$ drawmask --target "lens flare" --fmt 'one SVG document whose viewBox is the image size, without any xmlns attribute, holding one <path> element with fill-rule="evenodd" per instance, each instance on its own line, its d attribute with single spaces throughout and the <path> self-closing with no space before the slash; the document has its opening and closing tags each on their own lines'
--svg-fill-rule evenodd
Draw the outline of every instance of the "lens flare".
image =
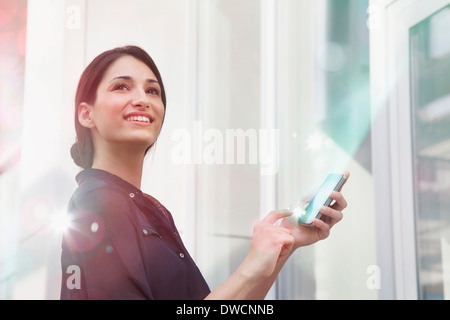
<svg viewBox="0 0 450 320">
<path fill-rule="evenodd" d="M 51 223 L 52 229 L 59 233 L 63 233 L 70 228 L 71 224 L 71 219 L 67 212 L 58 212 L 56 213 L 55 213 L 51 220 Z"/>
</svg>

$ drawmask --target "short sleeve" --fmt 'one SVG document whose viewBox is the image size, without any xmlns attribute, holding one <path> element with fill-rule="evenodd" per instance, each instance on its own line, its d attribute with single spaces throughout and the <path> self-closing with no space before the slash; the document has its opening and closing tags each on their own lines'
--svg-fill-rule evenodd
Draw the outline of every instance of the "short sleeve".
<svg viewBox="0 0 450 320">
<path fill-rule="evenodd" d="M 136 230 L 132 220 L 132 213 L 127 197 L 122 193 L 106 186 L 92 190 L 86 190 L 75 193 L 70 202 L 71 225 L 63 237 L 61 261 L 62 271 L 61 299 L 122 299 L 153 299 L 152 294 L 148 285 Z"/>
</svg>

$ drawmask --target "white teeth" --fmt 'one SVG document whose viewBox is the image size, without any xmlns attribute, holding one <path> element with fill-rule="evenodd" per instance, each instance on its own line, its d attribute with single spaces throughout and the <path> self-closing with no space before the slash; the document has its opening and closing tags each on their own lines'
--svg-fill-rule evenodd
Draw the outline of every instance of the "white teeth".
<svg viewBox="0 0 450 320">
<path fill-rule="evenodd" d="M 126 119 L 128 121 L 133 121 L 146 122 L 150 123 L 150 119 L 148 117 L 142 116 L 131 116 Z"/>
</svg>

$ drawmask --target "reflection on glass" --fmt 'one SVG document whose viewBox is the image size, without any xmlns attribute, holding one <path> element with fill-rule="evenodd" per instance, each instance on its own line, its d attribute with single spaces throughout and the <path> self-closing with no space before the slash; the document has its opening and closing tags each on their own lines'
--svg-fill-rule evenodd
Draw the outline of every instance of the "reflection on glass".
<svg viewBox="0 0 450 320">
<path fill-rule="evenodd" d="M 323 97 L 317 97 L 324 100 L 324 108 L 320 127 L 338 146 L 362 165 L 367 171 L 371 171 L 370 154 L 364 154 L 368 146 L 370 127 L 370 91 L 369 31 L 366 27 L 367 19 L 366 11 L 369 5 L 369 1 L 337 0 L 327 0 L 326 26 L 326 42 L 317 49 L 316 66 L 319 73 L 318 78 L 323 78 Z"/>
<path fill-rule="evenodd" d="M 414 173 L 415 215 L 417 247 L 418 278 L 419 298 L 424 299 L 440 299 L 449 298 L 450 290 L 450 223 L 450 96 L 450 44 L 446 30 L 450 30 L 450 6 L 447 6 L 427 19 L 414 26 L 410 31 L 412 122 L 412 130 Z"/>
</svg>

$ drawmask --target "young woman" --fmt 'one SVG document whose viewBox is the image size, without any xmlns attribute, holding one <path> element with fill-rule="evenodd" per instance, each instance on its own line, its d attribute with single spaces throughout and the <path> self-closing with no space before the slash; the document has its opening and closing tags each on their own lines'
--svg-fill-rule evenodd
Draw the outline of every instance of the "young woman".
<svg viewBox="0 0 450 320">
<path fill-rule="evenodd" d="M 314 221 L 314 228 L 288 224 L 283 218 L 291 214 L 286 210 L 271 212 L 255 226 L 248 255 L 237 269 L 222 285 L 211 291 L 196 265 L 185 248 L 169 211 L 154 198 L 140 191 L 144 157 L 157 139 L 164 121 L 166 106 L 166 98 L 162 79 L 156 65 L 148 54 L 139 47 L 127 46 L 106 51 L 92 61 L 81 76 L 75 100 L 75 124 L 77 139 L 71 150 L 75 163 L 83 169 L 76 177 L 79 186 L 68 203 L 73 223 L 64 236 L 62 247 L 62 277 L 61 299 L 263 299 L 290 255 L 299 247 L 309 245 L 328 237 L 331 228 L 343 218 L 342 210 L 348 205 L 340 192 L 334 192 L 331 197 L 337 202 L 330 208 L 323 208 L 322 213 L 326 218 Z"/>
</svg>

